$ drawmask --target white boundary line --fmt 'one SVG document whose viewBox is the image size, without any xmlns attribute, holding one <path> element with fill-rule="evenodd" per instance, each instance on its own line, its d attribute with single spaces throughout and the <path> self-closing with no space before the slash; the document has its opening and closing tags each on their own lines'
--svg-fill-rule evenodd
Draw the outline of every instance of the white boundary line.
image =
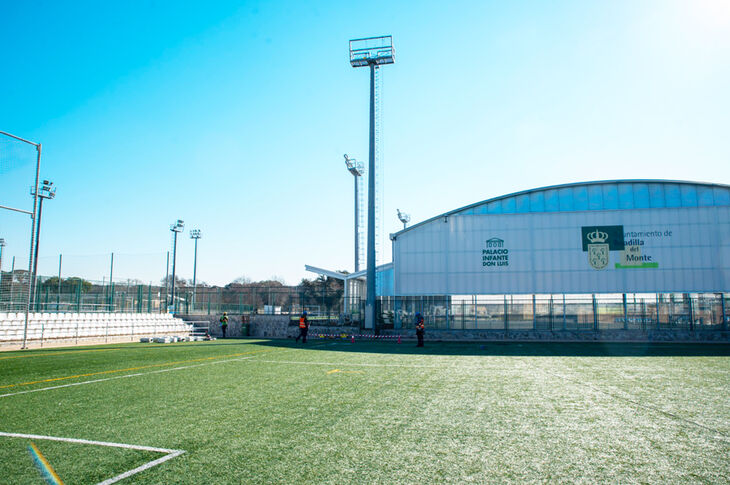
<svg viewBox="0 0 730 485">
<path fill-rule="evenodd" d="M 153 460 L 133 469 L 99 483 L 98 485 L 109 485 L 158 465 L 183 454 L 185 450 L 177 450 L 119 443 L 96 441 L 80 439 L 28 434 L 0 432 L 0 436 L 15 438 L 22 438 L 40 440 L 46 440 L 91 445 L 121 448 L 128 449 L 161 453 L 167 454 L 159 459 Z"/>
<path fill-rule="evenodd" d="M 209 365 L 226 363 L 250 359 L 259 356 L 255 355 L 232 359 L 209 362 L 198 364 L 177 367 L 147 372 L 128 374 L 106 378 L 97 379 L 86 381 L 48 387 L 15 392 L 3 394 L 0 394 L 0 398 L 43 391 L 70 387 L 83 385 L 113 380 L 147 375 L 186 369 Z M 333 345 L 331 342 L 327 344 L 315 345 L 309 348 L 314 348 Z M 286 352 L 292 350 L 296 350 L 296 348 L 285 349 L 278 352 L 279 353 Z"/>
<path fill-rule="evenodd" d="M 99 379 L 41 388 L 15 392 L 4 394 L 0 394 L 0 398 L 8 397 L 18 395 L 56 389 L 83 385 L 113 380 L 147 375 L 186 369 L 209 365 L 219 364 L 237 361 L 240 361 L 253 358 L 254 356 L 245 357 L 204 363 L 185 366 L 175 367 L 147 372 L 128 374 Z"/>
<path fill-rule="evenodd" d="M 253 362 L 259 363 L 282 364 L 314 365 L 340 366 L 343 367 L 353 366 L 364 367 L 385 367 L 408 368 L 429 368 L 448 369 L 450 366 L 438 365 L 429 365 L 407 364 L 388 364 L 366 363 L 358 363 L 340 362 L 336 363 L 330 362 L 318 362 L 296 361 L 257 360 Z M 460 370 L 463 367 L 459 367 Z"/>
</svg>

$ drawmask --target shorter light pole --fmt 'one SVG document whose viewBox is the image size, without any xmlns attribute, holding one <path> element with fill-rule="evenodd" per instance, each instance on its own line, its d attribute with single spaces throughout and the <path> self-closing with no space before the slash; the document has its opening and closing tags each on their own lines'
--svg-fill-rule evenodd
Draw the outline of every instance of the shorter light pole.
<svg viewBox="0 0 730 485">
<path fill-rule="evenodd" d="M 34 302 L 36 288 L 37 272 L 37 267 L 39 250 L 39 246 L 41 223 L 43 203 L 44 199 L 52 199 L 55 197 L 56 187 L 53 186 L 53 182 L 47 180 L 43 180 L 42 186 L 38 189 L 37 196 L 40 200 L 39 205 L 35 244 L 33 263 L 33 270 L 31 286 L 31 296 L 30 301 Z M 30 194 L 36 197 L 36 192 L 35 187 L 31 187 Z"/>
<path fill-rule="evenodd" d="M 2 257 L 3 247 L 7 246 L 4 238 L 0 238 L 0 274 L 2 270 Z"/>
<path fill-rule="evenodd" d="M 349 158 L 347 154 L 344 154 L 345 161 L 347 169 L 354 177 L 354 201 L 355 235 L 355 272 L 359 272 L 359 244 L 360 240 L 359 229 L 359 212 L 360 214 L 358 183 L 361 179 L 357 177 L 362 177 L 364 170 L 364 165 L 355 159 Z"/>
<path fill-rule="evenodd" d="M 410 215 L 404 213 L 397 209 L 397 214 L 399 219 L 403 224 L 403 229 L 406 229 L 407 225 L 407 224 L 411 219 Z"/>
<path fill-rule="evenodd" d="M 176 245 L 177 237 L 178 233 L 182 232 L 184 228 L 184 221 L 178 219 L 175 223 L 170 225 L 170 230 L 174 233 L 173 256 L 172 275 L 171 298 L 170 303 L 174 314 L 175 308 L 174 304 L 175 300 L 175 279 L 176 257 Z"/>
<path fill-rule="evenodd" d="M 193 312 L 195 311 L 196 295 L 196 280 L 197 258 L 197 251 L 198 241 L 201 237 L 201 231 L 198 229 L 194 229 L 190 231 L 190 235 L 191 239 L 194 239 L 195 243 L 194 260 L 193 287 L 192 306 Z"/>
</svg>

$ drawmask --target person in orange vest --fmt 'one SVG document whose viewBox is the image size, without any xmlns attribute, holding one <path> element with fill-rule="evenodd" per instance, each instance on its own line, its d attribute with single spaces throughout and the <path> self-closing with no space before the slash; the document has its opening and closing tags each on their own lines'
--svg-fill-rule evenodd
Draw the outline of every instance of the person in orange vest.
<svg viewBox="0 0 730 485">
<path fill-rule="evenodd" d="M 309 327 L 309 323 L 307 317 L 307 313 L 305 310 L 300 317 L 299 322 L 299 336 L 296 337 L 297 343 L 301 337 L 303 339 L 303 343 L 307 343 L 307 335 Z"/>
<path fill-rule="evenodd" d="M 421 315 L 419 311 L 416 315 L 416 333 L 418 341 L 417 347 L 424 347 L 424 336 L 425 330 L 424 319 L 422 315 Z"/>
</svg>

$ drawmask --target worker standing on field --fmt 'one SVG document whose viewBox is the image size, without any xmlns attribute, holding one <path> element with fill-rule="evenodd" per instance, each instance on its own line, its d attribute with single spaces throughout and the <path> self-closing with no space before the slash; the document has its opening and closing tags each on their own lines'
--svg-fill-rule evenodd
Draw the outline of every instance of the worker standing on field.
<svg viewBox="0 0 730 485">
<path fill-rule="evenodd" d="M 418 341 L 417 347 L 424 347 L 424 336 L 425 330 L 424 319 L 422 315 L 421 315 L 419 311 L 416 315 L 416 333 Z"/>
<path fill-rule="evenodd" d="M 227 312 L 224 312 L 220 320 L 221 327 L 223 338 L 226 338 L 226 334 L 228 323 L 228 319 Z"/>
<path fill-rule="evenodd" d="M 304 311 L 300 317 L 299 322 L 299 334 L 296 338 L 297 343 L 301 337 L 303 339 L 303 343 L 307 343 L 307 335 L 309 327 L 309 324 L 306 311 Z"/>
</svg>

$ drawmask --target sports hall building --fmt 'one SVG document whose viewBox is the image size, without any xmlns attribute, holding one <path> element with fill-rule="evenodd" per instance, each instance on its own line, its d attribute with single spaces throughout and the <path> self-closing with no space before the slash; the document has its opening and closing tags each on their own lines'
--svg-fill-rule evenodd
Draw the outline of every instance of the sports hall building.
<svg viewBox="0 0 730 485">
<path fill-rule="evenodd" d="M 482 201 L 434 217 L 391 235 L 394 262 L 378 269 L 377 284 L 382 328 L 411 328 L 415 311 L 423 312 L 431 328 L 458 330 L 638 330 L 727 331 L 730 321 L 727 305 L 730 288 L 730 186 L 682 181 L 650 180 L 617 180 L 568 184 L 528 190 Z"/>
</svg>

